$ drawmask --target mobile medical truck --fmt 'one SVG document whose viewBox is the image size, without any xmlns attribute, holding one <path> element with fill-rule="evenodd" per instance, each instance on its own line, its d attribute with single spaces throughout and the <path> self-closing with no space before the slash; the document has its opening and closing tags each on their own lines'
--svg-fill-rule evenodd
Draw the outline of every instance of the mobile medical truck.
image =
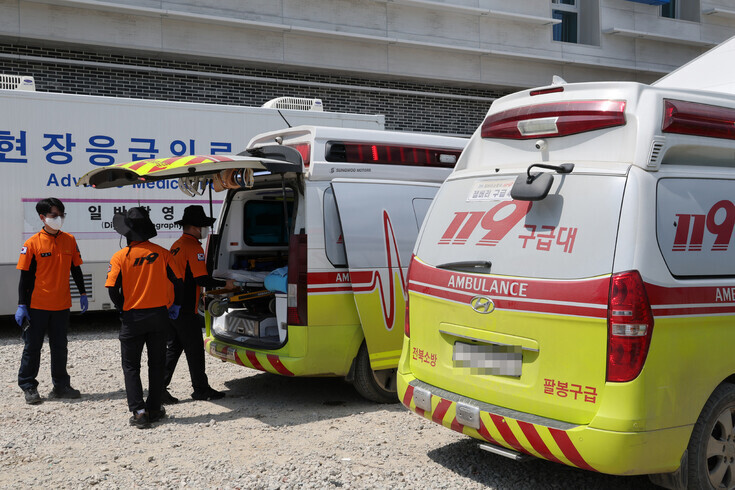
<svg viewBox="0 0 735 490">
<path fill-rule="evenodd" d="M 103 188 L 178 176 L 180 187 L 192 195 L 208 192 L 209 186 L 227 191 L 215 234 L 208 240 L 208 264 L 214 277 L 235 279 L 244 286 L 235 296 L 216 298 L 207 307 L 205 349 L 215 357 L 248 367 L 287 376 L 344 376 L 368 399 L 379 402 L 397 402 L 395 373 L 401 350 L 406 288 L 406 267 L 422 220 L 441 182 L 448 176 L 468 140 L 428 134 L 307 126 L 256 135 L 242 154 L 158 159 L 115 165 L 87 173 L 81 183 Z M 267 289 L 269 276 L 280 273 L 281 288 Z"/>
<path fill-rule="evenodd" d="M 398 369 L 398 391 L 404 405 L 421 416 L 483 442 L 482 449 L 515 459 L 535 457 L 583 469 L 619 475 L 651 474 L 653 482 L 671 488 L 735 488 L 735 176 L 735 76 L 730 68 L 735 57 L 735 38 L 652 85 L 619 82 L 559 83 L 513 94 L 495 102 L 433 202 L 420 233 L 408 273 L 409 304 L 402 355 Z"/>
<path fill-rule="evenodd" d="M 35 210 L 35 202 L 46 197 L 57 197 L 65 203 L 67 215 L 63 229 L 76 237 L 84 262 L 83 269 L 90 310 L 110 309 L 112 305 L 103 285 L 109 258 L 119 248 L 120 238 L 111 225 L 114 212 L 132 206 L 143 205 L 150 207 L 151 217 L 158 229 L 157 243 L 168 247 L 180 232 L 174 221 L 180 219 L 186 205 L 197 203 L 209 208 L 209 201 L 205 196 L 195 200 L 186 199 L 177 188 L 177 182 L 168 180 L 122 188 L 112 188 L 97 196 L 76 185 L 79 177 L 89 170 L 117 163 L 165 155 L 180 156 L 198 153 L 227 154 L 242 150 L 253 136 L 263 131 L 288 127 L 277 107 L 322 108 L 320 99 L 286 98 L 267 104 L 274 107 L 248 107 L 62 94 L 33 91 L 33 78 L 4 76 L 1 80 L 16 79 L 14 86 L 24 90 L 0 89 L 0 178 L 5 186 L 1 198 L 4 228 L 0 238 L 0 288 L 11 293 L 0 298 L 0 315 L 14 314 L 17 304 L 18 273 L 15 268 L 21 246 L 26 239 L 40 229 L 41 223 Z M 320 110 L 281 109 L 281 113 L 291 125 L 307 124 L 370 129 L 383 129 L 384 116 L 327 112 Z M 220 210 L 221 198 L 213 202 L 215 214 Z M 72 296 L 78 296 L 75 284 L 71 281 Z M 73 308 L 78 310 L 78 301 L 74 300 Z M 0 86 L 11 87 L 9 82 Z"/>
</svg>

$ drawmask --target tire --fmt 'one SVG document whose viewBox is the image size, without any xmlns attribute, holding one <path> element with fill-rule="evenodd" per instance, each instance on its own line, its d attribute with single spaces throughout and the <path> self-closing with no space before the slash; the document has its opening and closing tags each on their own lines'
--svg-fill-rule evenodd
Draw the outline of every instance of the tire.
<svg viewBox="0 0 735 490">
<path fill-rule="evenodd" d="M 371 368 L 367 347 L 364 341 L 359 350 L 355 363 L 353 386 L 360 395 L 369 400 L 379 403 L 398 403 L 396 383 L 396 376 L 397 368 L 373 371 Z"/>
<path fill-rule="evenodd" d="M 735 385 L 729 384 L 721 384 L 712 394 L 705 405 L 694 427 L 688 448 L 688 483 L 687 488 L 694 489 L 704 489 L 735 488 Z"/>
</svg>

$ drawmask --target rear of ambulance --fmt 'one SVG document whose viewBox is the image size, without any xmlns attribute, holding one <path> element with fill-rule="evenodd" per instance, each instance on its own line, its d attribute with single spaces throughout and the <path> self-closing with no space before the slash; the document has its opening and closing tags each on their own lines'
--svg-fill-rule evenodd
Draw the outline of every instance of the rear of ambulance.
<svg viewBox="0 0 735 490">
<path fill-rule="evenodd" d="M 651 439 L 636 432 L 640 401 L 635 382 L 644 367 L 653 327 L 651 311 L 639 271 L 616 269 L 616 250 L 627 245 L 617 242 L 622 210 L 641 123 L 635 112 L 644 91 L 640 84 L 571 84 L 515 94 L 496 102 L 437 195 L 421 230 L 409 271 L 409 303 L 398 382 L 399 396 L 406 407 L 442 425 L 484 441 L 486 450 L 517 459 L 533 456 L 585 469 L 614 473 L 638 472 L 648 463 L 635 460 Z M 643 472 L 658 471 L 655 463 Z"/>
<path fill-rule="evenodd" d="M 218 185 L 227 191 L 219 218 L 219 226 L 214 243 L 210 242 L 209 263 L 214 277 L 234 280 L 241 287 L 237 293 L 212 299 L 209 304 L 206 343 L 208 352 L 218 358 L 249 367 L 279 374 L 293 375 L 303 357 L 302 349 L 294 348 L 291 341 L 298 336 L 289 330 L 289 325 L 306 325 L 306 253 L 304 181 L 303 174 L 310 164 L 312 135 L 307 127 L 266 133 L 250 142 L 249 151 L 255 155 L 286 152 L 293 161 L 284 161 L 283 165 L 271 165 L 268 170 L 249 172 L 233 170 L 215 178 L 215 191 Z"/>
</svg>

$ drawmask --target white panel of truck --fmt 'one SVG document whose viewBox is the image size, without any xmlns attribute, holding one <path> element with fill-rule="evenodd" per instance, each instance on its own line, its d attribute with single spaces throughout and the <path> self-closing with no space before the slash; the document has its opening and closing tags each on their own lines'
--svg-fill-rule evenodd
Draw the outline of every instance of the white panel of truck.
<svg viewBox="0 0 735 490">
<path fill-rule="evenodd" d="M 85 275 L 92 275 L 90 309 L 101 309 L 109 300 L 103 286 L 107 263 L 111 255 L 120 248 L 120 237 L 111 226 L 112 215 L 125 207 L 148 206 L 159 235 L 152 240 L 167 248 L 181 231 L 173 222 L 181 218 L 185 206 L 202 203 L 209 212 L 208 196 L 191 199 L 179 191 L 176 181 L 168 180 L 100 191 L 76 186 L 77 179 L 89 171 L 102 166 L 141 159 L 194 154 L 230 154 L 242 151 L 253 136 L 262 132 L 284 128 L 286 124 L 275 109 L 32 92 L 0 90 L 0 179 L 5 185 L 0 201 L 5 216 L 3 233 L 0 237 L 0 287 L 7 291 L 16 291 L 18 278 L 15 267 L 22 242 L 40 229 L 41 224 L 35 211 L 35 203 L 42 198 L 57 197 L 65 203 L 67 215 L 63 230 L 76 236 L 85 264 L 82 268 Z M 321 112 L 281 110 L 292 125 L 305 124 L 370 129 L 383 129 L 384 116 Z M 0 315 L 14 313 L 17 301 L 14 293 L 0 299 Z M 222 197 L 215 195 L 213 217 L 218 215 Z"/>
</svg>

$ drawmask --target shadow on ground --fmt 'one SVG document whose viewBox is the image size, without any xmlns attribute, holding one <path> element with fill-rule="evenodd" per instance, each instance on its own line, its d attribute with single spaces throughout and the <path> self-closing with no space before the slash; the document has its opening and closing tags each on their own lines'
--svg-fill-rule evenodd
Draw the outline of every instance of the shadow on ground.
<svg viewBox="0 0 735 490">
<path fill-rule="evenodd" d="M 265 373 L 230 380 L 225 382 L 227 396 L 223 399 L 209 402 L 227 409 L 226 413 L 204 414 L 192 417 L 177 417 L 174 423 L 203 423 L 213 420 L 230 420 L 236 418 L 253 418 L 273 427 L 290 426 L 346 417 L 359 413 L 382 411 L 404 411 L 403 407 L 399 403 L 391 404 L 379 404 L 367 401 L 357 394 L 352 385 L 339 378 L 294 378 Z M 179 404 L 192 402 L 192 399 L 182 399 Z"/>
<path fill-rule="evenodd" d="M 624 489 L 653 490 L 661 488 L 652 484 L 646 476 L 634 476 L 626 477 L 606 475 L 578 469 L 536 458 L 521 462 L 512 461 L 504 457 L 483 451 L 478 446 L 479 441 L 469 438 L 429 451 L 428 455 L 433 461 L 462 476 L 497 489 L 548 488 L 566 489 L 571 488 L 588 488 L 616 490 Z M 531 480 L 528 475 L 535 475 Z"/>
</svg>

